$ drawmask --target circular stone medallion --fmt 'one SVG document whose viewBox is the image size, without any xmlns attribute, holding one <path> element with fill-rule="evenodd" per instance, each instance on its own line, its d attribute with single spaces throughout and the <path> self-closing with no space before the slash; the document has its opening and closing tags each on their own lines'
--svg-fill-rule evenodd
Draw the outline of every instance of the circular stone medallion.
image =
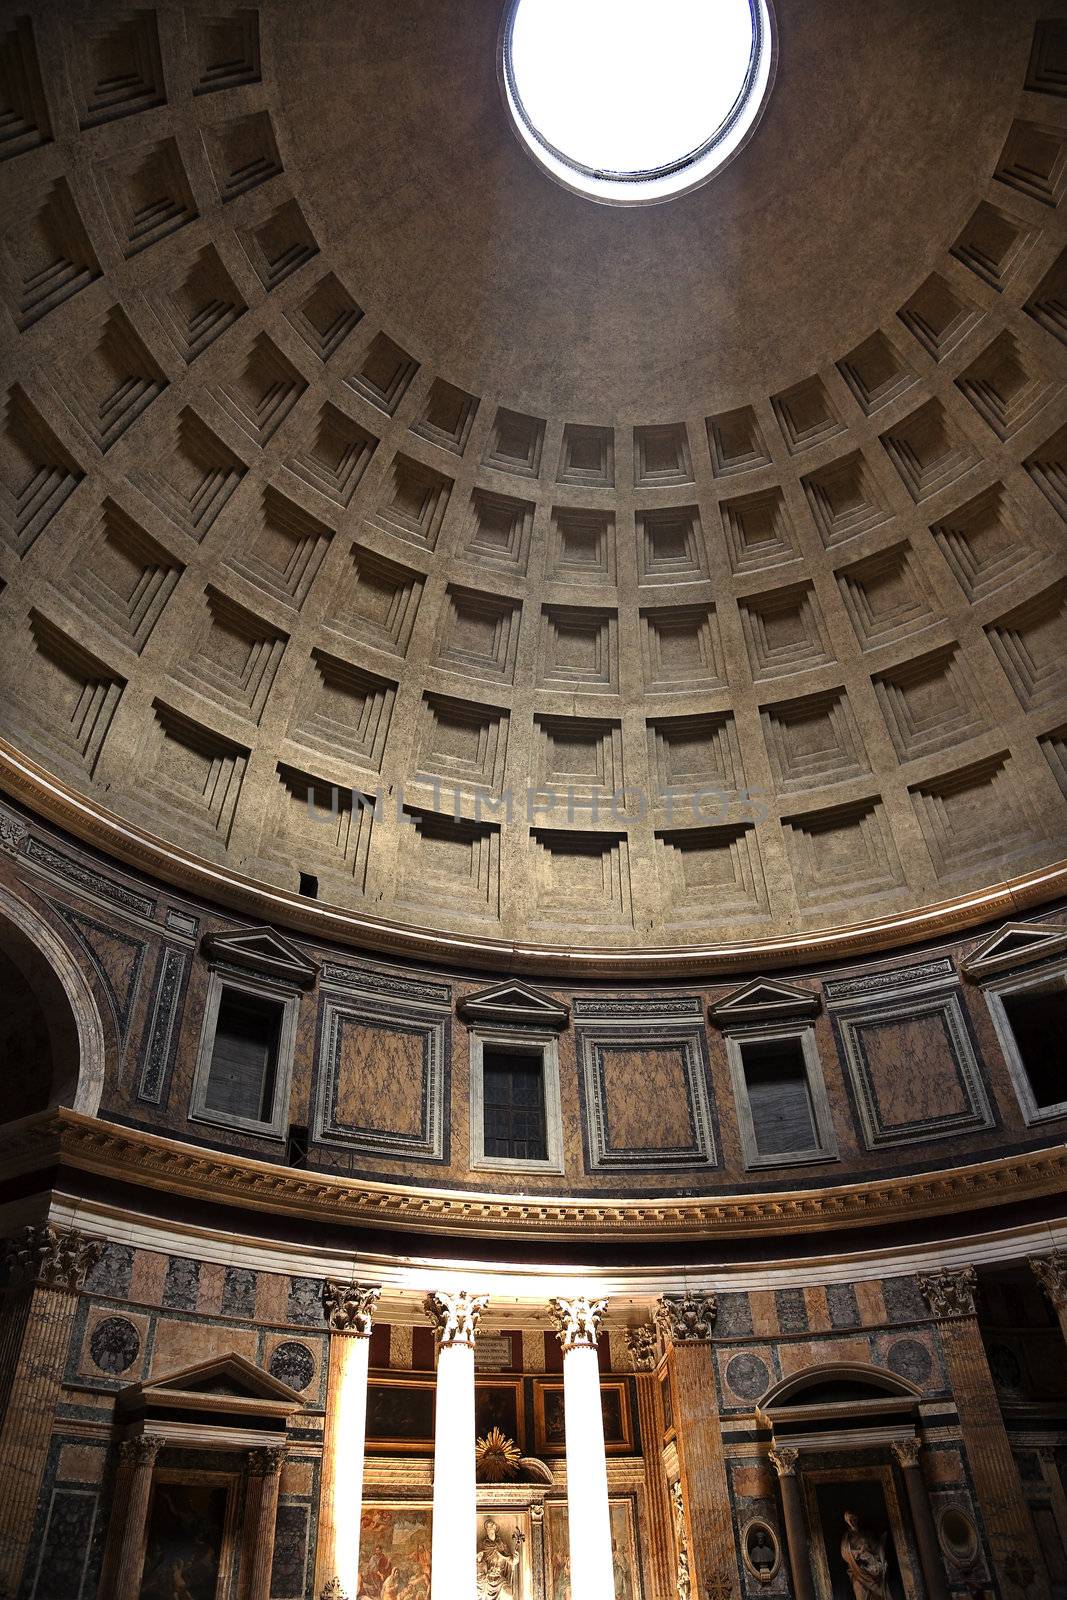
<svg viewBox="0 0 1067 1600">
<path fill-rule="evenodd" d="M 762 1359 L 751 1353 L 741 1353 L 733 1357 L 728 1364 L 725 1373 L 727 1384 L 740 1398 L 747 1400 L 756 1400 L 767 1390 L 770 1378 L 768 1367 Z"/>
<path fill-rule="evenodd" d="M 297 1392 L 301 1392 L 309 1386 L 314 1375 L 315 1367 L 314 1358 L 308 1347 L 297 1341 L 287 1341 L 277 1346 L 270 1357 L 269 1370 L 271 1375 Z"/>
<path fill-rule="evenodd" d="M 114 1375 L 126 1372 L 136 1360 L 141 1348 L 140 1336 L 134 1325 L 124 1318 L 112 1317 L 99 1323 L 92 1333 L 89 1347 L 92 1360 L 101 1371 Z"/>
<path fill-rule="evenodd" d="M 893 1373 L 920 1386 L 925 1385 L 931 1376 L 932 1368 L 932 1359 L 928 1348 L 918 1340 L 905 1338 L 897 1341 L 890 1347 L 887 1358 L 887 1365 Z"/>
</svg>

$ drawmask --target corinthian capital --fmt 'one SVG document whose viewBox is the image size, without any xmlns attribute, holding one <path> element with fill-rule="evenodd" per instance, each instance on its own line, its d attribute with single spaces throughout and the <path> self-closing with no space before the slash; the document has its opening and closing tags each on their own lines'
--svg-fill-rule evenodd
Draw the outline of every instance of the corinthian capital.
<svg viewBox="0 0 1067 1600">
<path fill-rule="evenodd" d="M 939 1319 L 959 1318 L 974 1315 L 976 1310 L 977 1274 L 973 1265 L 957 1269 L 943 1269 L 932 1273 L 919 1275 L 918 1280 L 920 1290 L 932 1315 Z"/>
<path fill-rule="evenodd" d="M 249 1450 L 245 1463 L 248 1476 L 256 1478 L 269 1478 L 280 1473 L 287 1456 L 287 1448 L 283 1445 Z"/>
<path fill-rule="evenodd" d="M 911 1438 L 892 1442 L 891 1452 L 902 1469 L 918 1467 L 921 1446 L 918 1438 Z"/>
<path fill-rule="evenodd" d="M 665 1340 L 672 1343 L 705 1342 L 711 1339 L 717 1315 L 717 1302 L 715 1296 L 709 1293 L 666 1294 L 660 1300 L 656 1315 L 658 1324 Z"/>
<path fill-rule="evenodd" d="M 1057 1310 L 1067 1309 L 1067 1255 L 1057 1251 L 1050 1255 L 1030 1257 L 1029 1264 L 1052 1305 Z"/>
<path fill-rule="evenodd" d="M 436 1341 L 439 1347 L 466 1345 L 473 1347 L 481 1313 L 488 1303 L 489 1295 L 476 1295 L 466 1290 L 432 1292 L 425 1297 L 424 1308 L 434 1327 Z"/>
<path fill-rule="evenodd" d="M 326 1279 L 323 1284 L 322 1296 L 327 1323 L 333 1332 L 369 1338 L 372 1330 L 372 1321 L 381 1292 L 380 1287 L 351 1283 L 344 1283 Z"/>
<path fill-rule="evenodd" d="M 152 1467 L 164 1443 L 161 1437 L 145 1434 L 123 1440 L 119 1445 L 120 1461 L 132 1467 Z"/>
<path fill-rule="evenodd" d="M 769 1458 L 779 1478 L 782 1479 L 795 1476 L 800 1451 L 794 1447 L 780 1447 L 769 1452 Z"/>
<path fill-rule="evenodd" d="M 569 1299 L 553 1298 L 550 1302 L 550 1308 L 558 1337 L 564 1351 L 580 1347 L 595 1348 L 607 1306 L 607 1299 L 590 1299 L 585 1296 L 577 1296 Z"/>
<path fill-rule="evenodd" d="M 626 1330 L 625 1339 L 627 1348 L 636 1370 L 650 1371 L 656 1366 L 659 1356 L 659 1341 L 655 1321 L 651 1320 Z"/>
<path fill-rule="evenodd" d="M 83 1285 L 86 1275 L 99 1258 L 103 1249 L 103 1242 L 88 1239 L 78 1231 L 44 1225 L 27 1227 L 20 1235 L 3 1242 L 2 1255 L 5 1279 L 10 1289 L 38 1285 L 77 1293 Z"/>
</svg>

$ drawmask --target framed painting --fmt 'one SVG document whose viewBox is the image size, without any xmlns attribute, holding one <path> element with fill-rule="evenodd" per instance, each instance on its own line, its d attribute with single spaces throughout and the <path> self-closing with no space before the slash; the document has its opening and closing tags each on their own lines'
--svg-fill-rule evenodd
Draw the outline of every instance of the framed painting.
<svg viewBox="0 0 1067 1600">
<path fill-rule="evenodd" d="M 633 1504 L 630 1498 L 610 1499 L 609 1510 L 613 1552 L 615 1600 L 642 1600 L 634 1526 Z M 568 1521 L 566 1503 L 553 1501 L 545 1504 L 545 1600 L 571 1600 Z"/>
<path fill-rule="evenodd" d="M 521 1379 L 498 1379 L 476 1379 L 475 1404 L 475 1424 L 476 1438 L 484 1438 L 494 1426 L 525 1451 L 525 1422 Z"/>
<path fill-rule="evenodd" d="M 430 1504 L 378 1504 L 364 1501 L 361 1526 L 359 1600 L 429 1600 L 431 1559 L 432 1510 Z"/>
<path fill-rule="evenodd" d="M 173 1474 L 163 1470 L 154 1477 L 146 1524 L 146 1552 L 140 1600 L 171 1600 L 178 1594 L 185 1600 L 229 1600 L 234 1561 L 234 1523 L 237 1479 L 231 1474 Z"/>
<path fill-rule="evenodd" d="M 535 1454 L 546 1456 L 565 1454 L 564 1386 L 562 1381 L 537 1379 L 534 1385 L 534 1404 Z M 601 1381 L 601 1404 L 606 1452 L 617 1455 L 633 1453 L 633 1434 L 627 1382 L 622 1379 Z"/>
<path fill-rule="evenodd" d="M 366 1433 L 368 1449 L 401 1453 L 430 1453 L 433 1448 L 435 1409 L 435 1385 L 432 1377 L 426 1382 L 412 1382 L 409 1375 L 395 1377 L 372 1377 L 368 1384 Z"/>
</svg>

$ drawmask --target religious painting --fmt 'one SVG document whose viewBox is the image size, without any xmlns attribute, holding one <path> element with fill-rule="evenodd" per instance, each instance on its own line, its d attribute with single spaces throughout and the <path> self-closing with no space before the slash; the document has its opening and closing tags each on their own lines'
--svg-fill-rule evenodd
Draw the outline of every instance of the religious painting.
<svg viewBox="0 0 1067 1600">
<path fill-rule="evenodd" d="M 433 1381 L 417 1384 L 405 1379 L 372 1378 L 368 1384 L 366 1434 L 369 1448 L 388 1449 L 400 1452 L 427 1453 L 433 1449 L 435 1388 Z"/>
<path fill-rule="evenodd" d="M 231 1487 L 228 1483 L 155 1481 L 147 1521 L 146 1553 L 140 1600 L 215 1600 L 224 1592 L 223 1561 Z"/>
<path fill-rule="evenodd" d="M 811 1538 L 810 1548 L 818 1591 L 830 1600 L 914 1600 L 922 1592 L 912 1572 L 900 1507 L 890 1469 L 857 1467 L 843 1471 L 817 1471 L 804 1474 Z"/>
<path fill-rule="evenodd" d="M 546 1456 L 565 1454 L 564 1386 L 561 1381 L 536 1380 L 534 1389 L 535 1454 Z M 601 1406 L 606 1450 L 608 1454 L 628 1454 L 634 1451 L 628 1390 L 626 1380 L 606 1380 L 601 1383 Z"/>
<path fill-rule="evenodd" d="M 364 1502 L 362 1517 L 360 1552 L 359 1600 L 429 1600 L 431 1563 L 432 1515 L 430 1506 L 377 1505 Z"/>
<path fill-rule="evenodd" d="M 484 1438 L 494 1427 L 516 1443 L 521 1449 L 525 1449 L 525 1431 L 522 1400 L 522 1379 L 511 1381 L 476 1381 L 475 1409 L 475 1429 L 477 1438 Z"/>
<path fill-rule="evenodd" d="M 609 1504 L 609 1512 L 613 1555 L 615 1600 L 641 1600 L 640 1578 L 637 1561 L 632 1502 L 628 1499 L 612 1499 Z M 547 1502 L 545 1508 L 546 1561 L 545 1600 L 571 1600 L 569 1542 L 567 1507 L 565 1502 Z"/>
</svg>

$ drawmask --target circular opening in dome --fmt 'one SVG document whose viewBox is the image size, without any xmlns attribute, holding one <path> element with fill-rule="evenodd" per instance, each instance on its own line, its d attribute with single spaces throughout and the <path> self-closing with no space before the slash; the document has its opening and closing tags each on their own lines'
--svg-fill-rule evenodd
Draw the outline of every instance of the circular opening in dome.
<svg viewBox="0 0 1067 1600">
<path fill-rule="evenodd" d="M 634 0 L 510 0 L 502 36 L 502 75 L 508 105 L 519 134 L 539 163 L 562 184 L 608 204 L 645 204 L 665 200 L 705 182 L 734 156 L 751 134 L 765 105 L 774 72 L 774 35 L 769 0 Z"/>
</svg>

